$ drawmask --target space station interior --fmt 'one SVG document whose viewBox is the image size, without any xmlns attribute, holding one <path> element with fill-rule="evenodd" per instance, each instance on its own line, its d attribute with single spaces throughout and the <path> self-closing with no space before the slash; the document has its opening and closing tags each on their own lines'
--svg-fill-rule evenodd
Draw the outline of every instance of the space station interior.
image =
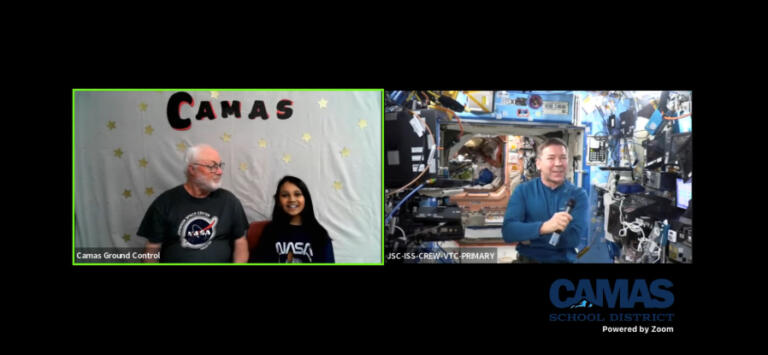
<svg viewBox="0 0 768 355">
<path fill-rule="evenodd" d="M 385 255 L 411 255 L 411 258 L 387 258 L 386 263 L 461 263 L 455 259 L 420 259 L 421 252 L 491 248 L 495 251 L 494 263 L 510 263 L 516 260 L 515 243 L 503 242 L 501 228 L 510 197 L 519 185 L 539 177 L 536 162 L 537 147 L 547 138 L 560 138 L 567 144 L 568 160 L 566 180 L 584 190 L 589 198 L 589 233 L 576 248 L 579 263 L 692 263 L 692 156 L 691 91 L 434 91 L 385 91 Z"/>
</svg>

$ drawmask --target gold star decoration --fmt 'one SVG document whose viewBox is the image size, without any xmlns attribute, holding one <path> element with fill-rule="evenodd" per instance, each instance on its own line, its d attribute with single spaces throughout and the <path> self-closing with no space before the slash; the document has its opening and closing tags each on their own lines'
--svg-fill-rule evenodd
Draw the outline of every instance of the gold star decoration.
<svg viewBox="0 0 768 355">
<path fill-rule="evenodd" d="M 175 146 L 178 148 L 176 149 L 182 152 L 185 152 L 187 148 L 186 144 L 183 142 L 181 142 Z"/>
<path fill-rule="evenodd" d="M 287 154 L 284 154 L 282 160 L 283 160 L 287 163 L 291 162 L 292 158 L 291 155 Z"/>
<path fill-rule="evenodd" d="M 131 196 L 131 190 L 125 189 L 123 193 L 121 194 L 126 198 L 130 198 Z"/>
<path fill-rule="evenodd" d="M 318 103 L 321 109 L 322 108 L 327 108 L 327 105 L 328 101 L 323 98 L 321 98 L 321 99 Z"/>
<path fill-rule="evenodd" d="M 149 135 L 153 135 L 152 134 L 154 130 L 151 125 L 147 125 L 145 128 L 145 134 Z"/>
<path fill-rule="evenodd" d="M 365 120 L 361 120 L 358 122 L 358 126 L 362 129 L 366 127 L 367 127 L 367 121 Z"/>
<path fill-rule="evenodd" d="M 217 100 L 219 96 L 219 92 L 217 91 L 213 91 L 209 92 L 211 93 L 211 98 L 216 98 Z"/>
<path fill-rule="evenodd" d="M 345 146 L 341 152 L 342 157 L 346 157 L 349 156 L 350 152 L 350 150 L 346 147 Z"/>
<path fill-rule="evenodd" d="M 147 108 L 148 105 L 146 103 L 142 102 L 139 105 L 140 111 L 145 112 Z"/>
<path fill-rule="evenodd" d="M 116 123 L 113 121 L 109 121 L 107 124 L 108 129 L 111 130 L 115 129 L 116 127 Z"/>
<path fill-rule="evenodd" d="M 128 234 L 124 234 L 122 237 L 122 239 L 126 242 L 128 242 L 131 238 L 132 237 Z"/>
<path fill-rule="evenodd" d="M 115 150 L 114 151 L 114 155 L 119 158 L 123 155 L 123 151 L 119 148 Z"/>
<path fill-rule="evenodd" d="M 245 163 L 241 163 L 240 166 L 240 170 L 244 172 L 248 170 L 248 165 Z"/>
<path fill-rule="evenodd" d="M 339 181 L 334 181 L 334 189 L 336 189 L 338 191 L 342 189 L 342 183 Z"/>
<path fill-rule="evenodd" d="M 145 189 L 145 194 L 148 196 L 150 196 L 154 194 L 154 191 L 152 187 L 149 187 Z"/>
<path fill-rule="evenodd" d="M 260 139 L 258 145 L 259 143 L 259 147 L 264 148 L 267 146 L 267 141 L 263 139 Z"/>
<path fill-rule="evenodd" d="M 302 138 L 305 142 L 309 142 L 311 139 L 311 135 L 308 133 L 304 133 L 302 137 Z"/>
<path fill-rule="evenodd" d="M 139 163 L 140 167 L 145 168 L 147 166 L 148 162 L 145 158 L 143 158 L 139 160 Z"/>
<path fill-rule="evenodd" d="M 226 142 L 230 142 L 231 138 L 231 135 L 230 135 L 226 133 L 224 133 L 224 135 L 220 137 L 222 141 Z"/>
</svg>

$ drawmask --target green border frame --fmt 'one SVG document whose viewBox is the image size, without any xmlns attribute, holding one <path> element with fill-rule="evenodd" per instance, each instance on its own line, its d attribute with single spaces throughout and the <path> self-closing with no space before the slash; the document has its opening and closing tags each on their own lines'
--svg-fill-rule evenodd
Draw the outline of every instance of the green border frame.
<svg viewBox="0 0 768 355">
<path fill-rule="evenodd" d="M 350 89 L 299 89 L 285 88 L 263 89 L 222 89 L 218 88 L 208 89 L 183 89 L 169 89 L 153 88 L 149 89 L 89 88 L 72 88 L 72 95 L 72 266 L 198 266 L 246 266 L 277 265 L 281 266 L 292 265 L 299 267 L 304 266 L 323 266 L 327 265 L 342 266 L 384 266 L 384 228 L 383 217 L 381 221 L 381 259 L 379 263 L 320 263 L 298 264 L 270 263 L 81 263 L 76 262 L 75 253 L 75 190 L 76 186 L 75 182 L 76 176 L 75 172 L 76 162 L 75 125 L 76 117 L 76 92 L 103 91 L 379 91 L 381 95 L 380 144 L 381 170 L 381 211 L 383 215 L 385 206 L 384 195 L 384 158 L 383 154 L 384 140 L 384 88 Z"/>
</svg>

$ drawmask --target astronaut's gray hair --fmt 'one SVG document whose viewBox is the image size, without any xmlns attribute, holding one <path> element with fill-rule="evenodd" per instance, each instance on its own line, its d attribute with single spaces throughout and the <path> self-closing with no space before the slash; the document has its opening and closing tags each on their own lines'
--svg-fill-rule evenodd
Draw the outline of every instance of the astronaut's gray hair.
<svg viewBox="0 0 768 355">
<path fill-rule="evenodd" d="M 568 147 L 567 143 L 563 140 L 559 138 L 547 138 L 538 146 L 537 151 L 537 156 L 536 154 L 537 159 L 541 159 L 540 158 L 543 153 L 543 150 L 547 147 L 553 145 L 558 145 L 562 146 L 566 149 L 566 153 L 568 151 Z"/>
</svg>

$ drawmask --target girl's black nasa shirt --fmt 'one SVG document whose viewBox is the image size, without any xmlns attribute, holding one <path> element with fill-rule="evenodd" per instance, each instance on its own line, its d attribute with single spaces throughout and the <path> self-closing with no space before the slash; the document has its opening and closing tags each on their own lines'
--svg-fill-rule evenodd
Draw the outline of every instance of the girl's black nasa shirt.
<svg viewBox="0 0 768 355">
<path fill-rule="evenodd" d="M 269 224 L 265 228 L 257 246 L 251 256 L 250 262 L 265 263 L 335 263 L 331 239 L 325 233 L 313 232 L 304 226 L 286 225 L 278 228 L 273 224 Z"/>
</svg>

